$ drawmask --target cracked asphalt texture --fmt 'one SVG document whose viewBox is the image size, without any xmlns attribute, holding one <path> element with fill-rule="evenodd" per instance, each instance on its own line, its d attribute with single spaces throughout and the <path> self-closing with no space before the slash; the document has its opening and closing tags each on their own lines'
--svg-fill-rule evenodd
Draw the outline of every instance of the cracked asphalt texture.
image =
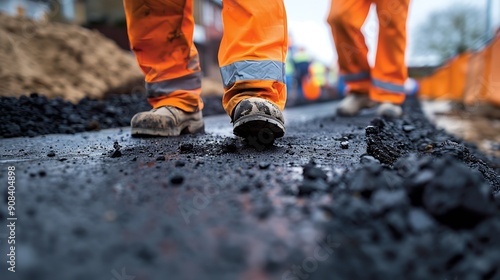
<svg viewBox="0 0 500 280">
<path fill-rule="evenodd" d="M 1 139 L 0 182 L 7 182 L 7 166 L 16 166 L 16 211 L 18 219 L 16 230 L 16 274 L 8 272 L 6 261 L 0 262 L 0 279 L 138 279 L 500 279 L 500 235 L 499 160 L 479 153 L 474 147 L 434 128 L 423 116 L 416 101 L 410 100 L 406 106 L 406 116 L 401 120 L 376 119 L 373 109 L 353 118 L 335 117 L 335 102 L 312 105 L 285 110 L 287 133 L 269 149 L 260 150 L 233 136 L 228 116 L 206 117 L 206 134 L 167 138 L 130 138 L 129 127 L 66 135 L 50 135 L 27 138 Z M 7 259 L 6 230 L 4 225 L 0 231 L 0 258 Z M 7 191 L 2 187 L 5 198 L 0 203 L 0 220 L 7 222 Z"/>
</svg>

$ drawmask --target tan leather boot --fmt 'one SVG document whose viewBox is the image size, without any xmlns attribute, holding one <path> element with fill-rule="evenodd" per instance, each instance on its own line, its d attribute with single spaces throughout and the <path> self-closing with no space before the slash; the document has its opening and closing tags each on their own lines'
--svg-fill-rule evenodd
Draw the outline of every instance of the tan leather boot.
<svg viewBox="0 0 500 280">
<path fill-rule="evenodd" d="M 341 116 L 354 116 L 358 114 L 362 109 L 374 107 L 377 103 L 371 100 L 370 99 L 368 94 L 364 94 L 355 92 L 352 92 L 345 97 L 340 103 L 337 109 L 337 114 Z"/>
<path fill-rule="evenodd" d="M 190 113 L 185 112 L 173 106 L 164 106 L 150 111 L 137 113 L 131 120 L 131 132 L 132 136 L 177 136 L 182 134 L 186 134 L 204 132 L 204 124 L 201 111 Z"/>
</svg>

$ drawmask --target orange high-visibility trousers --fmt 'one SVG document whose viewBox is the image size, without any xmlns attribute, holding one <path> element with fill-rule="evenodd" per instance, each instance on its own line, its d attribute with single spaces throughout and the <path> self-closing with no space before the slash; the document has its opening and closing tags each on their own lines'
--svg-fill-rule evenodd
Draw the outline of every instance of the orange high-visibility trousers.
<svg viewBox="0 0 500 280">
<path fill-rule="evenodd" d="M 127 21 L 127 26 L 131 48 L 135 54 L 140 67 L 145 74 L 146 90 L 149 103 L 155 108 L 168 105 L 174 106 L 187 112 L 194 112 L 202 109 L 203 105 L 200 95 L 201 91 L 201 75 L 198 54 L 193 42 L 194 26 L 194 21 L 192 13 L 193 7 L 193 1 L 143 0 L 123 0 Z"/>
<path fill-rule="evenodd" d="M 201 87 L 201 75 L 198 56 L 193 40 L 194 26 L 193 13 L 193 0 L 124 0 L 124 4 L 131 47 L 145 76 L 148 100 L 154 108 L 169 105 L 177 107 L 188 112 L 201 110 L 203 105 L 200 97 Z M 224 31 L 219 53 L 219 61 L 224 87 L 223 107 L 229 115 L 241 100 L 251 97 L 261 97 L 273 102 L 283 110 L 286 100 L 286 89 L 284 81 L 284 65 L 287 49 L 287 34 L 286 15 L 283 0 L 274 1 L 258 0 L 224 0 L 222 11 Z"/>
<path fill-rule="evenodd" d="M 406 22 L 410 0 L 332 0 L 330 12 L 327 20 L 331 28 L 338 55 L 340 71 L 346 82 L 349 91 L 370 94 L 371 99 L 378 102 L 389 102 L 397 104 L 403 103 L 405 99 L 404 84 L 408 76 L 405 60 L 406 38 Z M 368 15 L 372 3 L 376 4 L 376 9 L 379 21 L 379 34 L 375 65 L 371 70 L 367 60 L 368 49 L 361 29 Z"/>
</svg>

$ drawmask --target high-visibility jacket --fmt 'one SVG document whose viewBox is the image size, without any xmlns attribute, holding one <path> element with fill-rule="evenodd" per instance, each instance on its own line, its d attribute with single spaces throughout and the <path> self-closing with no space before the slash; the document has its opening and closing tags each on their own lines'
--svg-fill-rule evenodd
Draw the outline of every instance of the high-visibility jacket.
<svg viewBox="0 0 500 280">
<path fill-rule="evenodd" d="M 312 63 L 311 64 L 309 68 L 311 78 L 313 83 L 319 87 L 323 87 L 326 83 L 327 75 L 326 71 L 326 67 L 323 63 L 316 61 Z"/>
<path fill-rule="evenodd" d="M 203 106 L 200 96 L 201 90 L 201 77 L 198 53 L 193 42 L 194 25 L 193 12 L 193 0 L 124 0 L 128 31 L 131 47 L 145 76 L 148 100 L 154 108 L 168 105 L 175 106 L 187 112 L 201 110 Z M 219 62 L 224 88 L 223 106 L 230 116 L 234 108 L 241 100 L 250 97 L 262 97 L 274 103 L 283 110 L 286 101 L 285 72 L 285 62 L 288 38 L 286 16 L 283 0 L 272 1 L 262 0 L 224 0 L 222 11 L 224 31 L 219 53 Z"/>
<path fill-rule="evenodd" d="M 310 55 L 304 50 L 298 50 L 293 56 L 293 61 L 296 63 L 301 63 L 305 62 L 310 63 L 312 59 Z"/>
<path fill-rule="evenodd" d="M 295 68 L 292 60 L 290 56 L 291 55 L 287 55 L 287 57 L 285 63 L 285 74 L 291 76 L 294 74 Z"/>
<path fill-rule="evenodd" d="M 328 18 L 338 55 L 340 72 L 350 91 L 370 94 L 370 98 L 375 101 L 382 102 L 402 103 L 405 99 L 404 90 L 404 84 L 408 76 L 405 61 L 406 37 L 407 39 L 406 24 L 409 4 L 410 0 L 332 0 L 330 12 Z M 375 65 L 371 70 L 367 60 L 368 50 L 361 28 L 367 17 L 372 3 L 376 4 L 376 9 L 379 21 L 379 34 Z"/>
</svg>

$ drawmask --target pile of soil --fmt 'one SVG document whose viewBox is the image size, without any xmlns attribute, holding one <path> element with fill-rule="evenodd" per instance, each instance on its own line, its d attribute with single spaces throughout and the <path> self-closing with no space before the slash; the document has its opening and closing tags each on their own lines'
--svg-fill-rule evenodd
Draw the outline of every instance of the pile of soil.
<svg viewBox="0 0 500 280">
<path fill-rule="evenodd" d="M 38 21 L 17 17 L 13 17 L 0 13 L 0 70 L 0 96 L 9 97 L 18 97 L 36 92 L 50 98 L 60 97 L 75 104 L 84 98 L 100 99 L 112 94 L 131 94 L 139 90 L 144 90 L 144 77 L 138 66 L 135 58 L 131 52 L 124 51 L 113 41 L 96 31 L 87 29 L 79 26 L 59 23 Z M 202 81 L 202 97 L 223 96 L 222 81 L 206 78 Z"/>
<path fill-rule="evenodd" d="M 0 96 L 19 96 L 37 92 L 48 97 L 61 97 L 74 103 L 85 97 L 94 98 L 102 98 L 106 92 L 123 91 L 142 84 L 143 76 L 132 54 L 119 48 L 114 42 L 96 31 L 89 30 L 79 26 L 58 23 L 34 21 L 24 18 L 13 17 L 0 13 L 0 69 Z"/>
</svg>

